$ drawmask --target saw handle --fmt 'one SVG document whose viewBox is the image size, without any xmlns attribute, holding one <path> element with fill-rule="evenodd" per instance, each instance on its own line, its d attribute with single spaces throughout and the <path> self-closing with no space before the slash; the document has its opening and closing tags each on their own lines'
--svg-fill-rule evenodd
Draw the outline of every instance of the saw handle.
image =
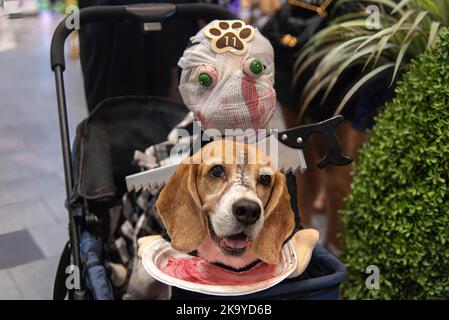
<svg viewBox="0 0 449 320">
<path fill-rule="evenodd" d="M 330 164 L 340 166 L 348 165 L 352 162 L 352 158 L 350 156 L 344 155 L 341 149 L 341 145 L 335 131 L 337 126 L 344 120 L 343 116 L 339 115 L 318 123 L 305 125 L 283 131 L 287 134 L 283 137 L 279 137 L 282 143 L 293 148 L 304 148 L 310 135 L 314 133 L 318 133 L 322 135 L 325 141 L 326 149 L 326 153 L 324 157 L 317 162 L 317 167 L 321 169 Z"/>
</svg>

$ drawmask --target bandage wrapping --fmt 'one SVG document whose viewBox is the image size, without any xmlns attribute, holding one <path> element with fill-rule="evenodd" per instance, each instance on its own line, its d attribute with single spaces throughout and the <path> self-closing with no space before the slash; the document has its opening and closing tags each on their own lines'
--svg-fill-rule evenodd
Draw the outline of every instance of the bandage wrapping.
<svg viewBox="0 0 449 320">
<path fill-rule="evenodd" d="M 250 41 L 245 42 L 246 52 L 237 54 L 230 51 L 219 53 L 214 52 L 211 47 L 211 39 L 205 35 L 205 30 L 217 21 L 211 23 L 190 39 L 192 44 L 184 53 L 178 64 L 182 69 L 179 89 L 185 104 L 206 129 L 212 128 L 217 129 L 224 134 L 226 129 L 258 129 L 266 127 L 276 106 L 276 96 L 273 88 L 274 78 L 274 56 L 273 49 L 268 40 L 255 29 L 255 35 Z M 252 73 L 248 66 L 250 62 L 255 59 L 263 63 L 263 70 L 258 74 Z M 199 81 L 200 75 L 205 73 L 210 77 L 205 79 L 211 80 L 206 83 Z"/>
</svg>

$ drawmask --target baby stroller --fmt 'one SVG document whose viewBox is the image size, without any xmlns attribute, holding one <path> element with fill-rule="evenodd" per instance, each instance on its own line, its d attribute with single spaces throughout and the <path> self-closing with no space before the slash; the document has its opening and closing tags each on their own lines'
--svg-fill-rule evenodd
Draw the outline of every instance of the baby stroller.
<svg viewBox="0 0 449 320">
<path fill-rule="evenodd" d="M 183 119 L 188 111 L 182 104 L 164 98 L 156 97 L 130 96 L 106 99 L 97 106 L 83 122 L 78 125 L 72 154 L 70 143 L 64 87 L 63 72 L 65 68 L 64 51 L 65 40 L 73 30 L 66 28 L 65 18 L 55 30 L 51 47 L 51 65 L 55 75 L 67 197 L 66 204 L 69 215 L 69 241 L 66 245 L 61 256 L 54 284 L 54 299 L 73 299 L 77 300 L 107 298 L 121 298 L 110 294 L 111 283 L 101 263 L 102 248 L 108 245 L 107 236 L 110 229 L 109 210 L 121 205 L 121 197 L 126 191 L 125 176 L 139 171 L 139 167 L 131 162 L 134 150 L 143 150 L 149 146 L 164 141 L 171 129 Z M 264 291 L 240 297 L 246 299 L 339 299 L 339 286 L 346 276 L 346 270 L 343 264 L 318 244 L 313 252 L 310 264 L 305 272 L 298 278 L 290 279 Z M 234 15 L 221 7 L 207 4 L 140 4 L 125 6 L 98 6 L 80 10 L 81 27 L 89 23 L 103 21 L 129 22 L 139 24 L 162 24 L 170 19 L 203 19 L 207 20 L 220 19 L 236 19 Z M 198 294 L 174 288 L 172 298 L 201 299 L 212 299 L 217 297 Z M 92 247 L 87 264 L 81 256 L 86 243 Z M 81 281 L 74 281 L 72 286 L 68 285 L 68 276 L 73 273 Z M 293 209 L 297 214 L 295 190 L 291 191 Z M 81 239 L 87 235 L 92 238 L 87 242 Z"/>
</svg>

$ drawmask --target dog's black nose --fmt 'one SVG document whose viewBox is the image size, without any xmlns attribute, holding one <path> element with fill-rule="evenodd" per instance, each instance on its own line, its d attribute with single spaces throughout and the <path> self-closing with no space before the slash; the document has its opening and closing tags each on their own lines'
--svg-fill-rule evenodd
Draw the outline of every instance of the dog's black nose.
<svg viewBox="0 0 449 320">
<path fill-rule="evenodd" d="M 261 212 L 261 207 L 256 202 L 244 199 L 234 202 L 232 209 L 234 215 L 239 222 L 245 225 L 250 225 L 255 223 L 259 219 Z"/>
</svg>

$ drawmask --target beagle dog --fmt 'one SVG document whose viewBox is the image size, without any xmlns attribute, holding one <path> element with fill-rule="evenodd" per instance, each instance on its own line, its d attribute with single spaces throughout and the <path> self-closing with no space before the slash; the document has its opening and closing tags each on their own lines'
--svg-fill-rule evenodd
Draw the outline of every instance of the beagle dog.
<svg viewBox="0 0 449 320">
<path fill-rule="evenodd" d="M 295 222 L 284 173 L 274 171 L 270 164 L 270 158 L 254 145 L 237 143 L 229 140 L 220 140 L 209 143 L 194 155 L 180 164 L 161 192 L 156 204 L 158 212 L 167 229 L 173 248 L 181 252 L 189 253 L 194 252 L 203 259 L 211 263 L 217 263 L 238 270 L 261 260 L 269 264 L 279 264 L 281 248 L 294 230 Z M 303 272 L 309 262 L 313 248 L 318 240 L 318 231 L 311 229 L 304 229 L 296 233 L 292 239 L 298 261 L 297 268 L 292 276 L 296 276 Z M 139 256 L 154 241 L 160 237 L 155 235 L 139 239 Z"/>
<path fill-rule="evenodd" d="M 157 209 L 170 235 L 172 248 L 182 252 L 197 251 L 198 256 L 210 262 L 222 264 L 236 269 L 240 269 L 259 259 L 271 264 L 278 263 L 282 244 L 292 232 L 295 226 L 294 215 L 290 205 L 290 199 L 285 180 L 285 176 L 279 172 L 275 173 L 270 166 L 270 159 L 253 145 L 236 143 L 229 140 L 220 140 L 208 144 L 192 157 L 187 159 L 179 166 L 162 191 L 157 202 Z"/>
</svg>

